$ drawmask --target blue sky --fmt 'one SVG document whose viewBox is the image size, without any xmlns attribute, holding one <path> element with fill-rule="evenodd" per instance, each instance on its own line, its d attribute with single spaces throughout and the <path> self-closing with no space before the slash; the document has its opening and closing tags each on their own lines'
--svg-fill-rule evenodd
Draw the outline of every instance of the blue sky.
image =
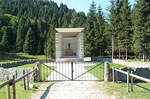
<svg viewBox="0 0 150 99">
<path fill-rule="evenodd" d="M 62 3 L 67 5 L 69 7 L 67 8 L 75 9 L 77 12 L 82 11 L 86 13 L 87 14 L 89 10 L 90 5 L 93 0 L 52 0 L 53 1 L 54 1 L 59 5 Z M 110 5 L 109 0 L 94 0 L 96 2 L 97 6 L 100 4 L 102 8 L 104 13 L 108 12 L 106 10 L 109 5 Z M 135 0 L 129 0 L 129 1 L 132 6 L 135 2 Z"/>
</svg>

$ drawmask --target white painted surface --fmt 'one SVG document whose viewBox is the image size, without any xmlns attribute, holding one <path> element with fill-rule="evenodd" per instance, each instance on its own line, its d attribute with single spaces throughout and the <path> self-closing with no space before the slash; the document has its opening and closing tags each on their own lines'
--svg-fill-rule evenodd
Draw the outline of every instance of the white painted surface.
<svg viewBox="0 0 150 99">
<path fill-rule="evenodd" d="M 136 67 L 143 68 L 150 67 L 150 63 L 148 62 L 129 62 L 122 60 L 117 59 L 113 59 L 113 63 L 125 65 L 131 67 Z"/>
</svg>

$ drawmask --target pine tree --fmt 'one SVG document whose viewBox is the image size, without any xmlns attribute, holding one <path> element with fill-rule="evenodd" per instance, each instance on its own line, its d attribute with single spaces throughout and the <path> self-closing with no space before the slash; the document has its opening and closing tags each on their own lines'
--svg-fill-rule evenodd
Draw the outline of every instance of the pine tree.
<svg viewBox="0 0 150 99">
<path fill-rule="evenodd" d="M 28 29 L 28 30 L 25 40 L 25 42 L 23 46 L 23 50 L 25 53 L 32 54 L 36 54 L 36 37 L 31 27 Z"/>
<path fill-rule="evenodd" d="M 17 32 L 16 45 L 17 48 L 16 48 L 18 52 L 22 52 L 23 50 L 23 46 L 25 39 L 26 34 L 24 25 L 25 21 L 26 20 L 22 17 L 19 22 Z"/>
<path fill-rule="evenodd" d="M 146 61 L 146 55 L 150 49 L 150 25 L 149 21 L 150 19 L 150 2 L 147 0 L 137 0 L 137 4 L 135 6 L 134 13 L 133 18 L 134 16 L 134 32 L 133 36 L 134 50 L 135 54 L 139 54 L 139 56 L 142 52 L 143 54 L 143 61 Z"/>
<path fill-rule="evenodd" d="M 94 24 L 95 34 L 95 39 L 94 37 L 95 42 L 94 46 L 96 47 L 95 52 L 97 57 L 98 56 L 100 55 L 101 57 L 102 53 L 102 50 L 104 50 L 104 47 L 101 46 L 104 46 L 104 41 L 105 43 L 104 39 L 104 35 L 103 37 L 104 33 L 105 23 L 104 16 L 103 15 L 101 6 L 98 7 L 98 12 L 96 14 L 96 20 Z"/>
<path fill-rule="evenodd" d="M 85 40 L 85 47 L 84 45 L 85 52 L 84 50 L 85 56 L 96 56 L 94 55 L 95 53 L 94 52 L 96 48 L 97 47 L 93 46 L 95 41 L 95 39 L 94 41 L 95 35 L 94 24 L 96 20 L 96 15 L 95 17 L 96 11 L 96 5 L 94 1 L 93 1 L 91 5 L 87 16 L 87 20 L 85 26 L 85 36 L 84 34 Z"/>
<path fill-rule="evenodd" d="M 4 27 L 4 32 L 1 43 L 0 42 L 1 48 L 1 50 L 4 51 L 9 52 L 12 48 L 12 39 L 13 35 L 12 34 L 12 29 L 9 27 Z"/>
<path fill-rule="evenodd" d="M 120 31 L 118 35 L 118 39 L 119 43 L 118 41 L 119 45 L 119 49 L 120 47 L 122 51 L 125 51 L 126 55 L 126 61 L 128 57 L 128 49 L 131 48 L 131 42 L 132 38 L 131 40 L 132 36 L 131 38 L 132 34 L 132 27 L 131 12 L 131 8 L 129 4 L 128 0 L 124 0 L 122 5 L 120 9 L 120 15 L 119 13 L 120 17 L 120 22 L 121 20 L 120 24 L 121 22 L 120 27 Z"/>
<path fill-rule="evenodd" d="M 45 43 L 45 50 L 44 51 L 46 55 L 47 53 L 47 56 L 51 58 L 55 58 L 55 29 L 53 25 L 51 23 L 50 26 L 49 30 L 47 34 L 47 36 L 45 40 L 46 40 Z"/>
<path fill-rule="evenodd" d="M 109 11 L 110 13 L 108 17 L 109 17 L 108 22 L 109 20 L 109 28 L 107 29 L 109 29 L 112 41 L 112 60 L 114 57 L 115 43 L 116 34 L 115 30 L 116 28 L 115 24 L 116 26 L 115 21 L 116 23 L 115 17 L 116 19 L 115 5 L 115 1 L 114 0 L 110 0 L 111 5 Z"/>
<path fill-rule="evenodd" d="M 72 15 L 70 27 L 74 28 L 78 27 L 79 21 L 78 15 L 75 11 L 71 13 L 73 14 Z"/>
</svg>

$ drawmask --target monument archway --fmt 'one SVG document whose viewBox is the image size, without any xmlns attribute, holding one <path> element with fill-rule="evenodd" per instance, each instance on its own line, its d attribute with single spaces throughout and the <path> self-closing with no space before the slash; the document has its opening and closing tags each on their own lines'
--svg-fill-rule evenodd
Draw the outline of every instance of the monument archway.
<svg viewBox="0 0 150 99">
<path fill-rule="evenodd" d="M 84 36 L 83 32 L 82 32 L 84 28 L 56 28 L 56 32 L 57 30 L 56 35 L 56 61 L 83 61 L 84 55 Z"/>
</svg>

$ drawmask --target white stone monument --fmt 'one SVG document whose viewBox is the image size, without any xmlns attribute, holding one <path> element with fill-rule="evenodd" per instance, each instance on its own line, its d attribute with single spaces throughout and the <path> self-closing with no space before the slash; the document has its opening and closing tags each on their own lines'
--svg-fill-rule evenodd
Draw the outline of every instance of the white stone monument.
<svg viewBox="0 0 150 99">
<path fill-rule="evenodd" d="M 57 63 L 59 61 L 83 61 L 84 55 L 84 33 L 82 31 L 85 29 L 83 28 L 56 28 L 56 59 Z"/>
</svg>

